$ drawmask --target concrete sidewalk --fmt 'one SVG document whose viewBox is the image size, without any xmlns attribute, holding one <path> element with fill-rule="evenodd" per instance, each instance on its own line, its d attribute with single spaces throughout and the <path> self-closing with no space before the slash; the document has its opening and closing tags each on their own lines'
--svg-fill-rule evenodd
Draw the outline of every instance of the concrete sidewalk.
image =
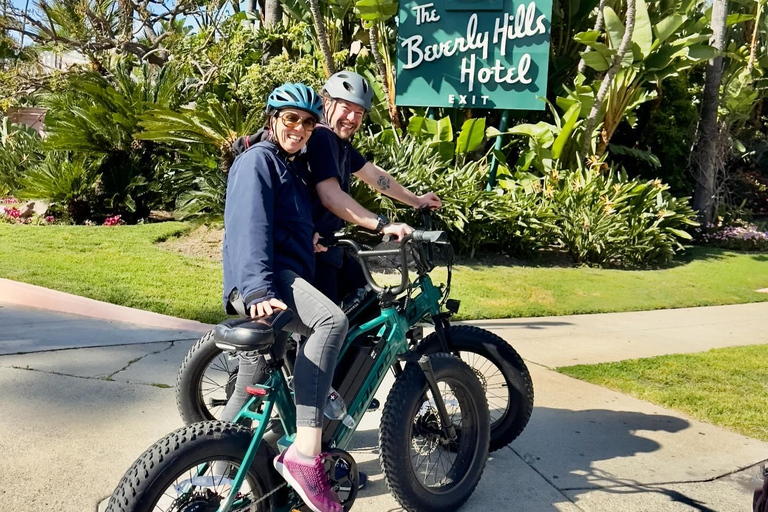
<svg viewBox="0 0 768 512">
<path fill-rule="evenodd" d="M 696 352 L 718 346 L 768 343 L 768 303 L 649 312 L 472 322 L 500 334 L 526 358 L 536 390 L 536 405 L 529 427 L 512 445 L 493 454 L 476 492 L 462 511 L 737 511 L 750 510 L 754 465 L 768 458 L 768 444 L 693 420 L 684 415 L 558 374 L 550 369 L 561 365 L 607 361 L 677 352 Z M 112 490 L 134 459 L 154 441 L 180 425 L 172 387 L 181 361 L 205 325 L 180 325 L 165 316 L 153 325 L 144 312 L 136 312 L 135 323 L 127 312 L 116 321 L 111 305 L 88 306 L 88 316 L 34 309 L 4 293 L 0 282 L 0 355 L 0 382 L 0 449 L 7 460 L 0 474 L 1 510 L 93 511 Z M 360 494 L 354 509 L 376 512 L 399 509 L 387 490 L 377 462 L 377 438 L 380 412 L 366 414 L 355 439 L 354 455 L 371 478 L 369 487 Z M 377 393 L 383 404 L 389 388 L 389 381 Z M 41 300 L 34 304 L 56 305 L 56 301 Z"/>
</svg>

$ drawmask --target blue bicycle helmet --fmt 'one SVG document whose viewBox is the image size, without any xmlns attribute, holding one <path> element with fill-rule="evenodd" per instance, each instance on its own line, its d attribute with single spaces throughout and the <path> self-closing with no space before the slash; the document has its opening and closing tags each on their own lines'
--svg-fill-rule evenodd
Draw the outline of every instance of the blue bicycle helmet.
<svg viewBox="0 0 768 512">
<path fill-rule="evenodd" d="M 274 89 L 270 94 L 267 101 L 267 114 L 271 115 L 275 112 L 287 108 L 295 108 L 306 111 L 311 114 L 319 121 L 322 116 L 322 102 L 320 96 L 312 89 L 301 83 L 286 83 Z"/>
</svg>

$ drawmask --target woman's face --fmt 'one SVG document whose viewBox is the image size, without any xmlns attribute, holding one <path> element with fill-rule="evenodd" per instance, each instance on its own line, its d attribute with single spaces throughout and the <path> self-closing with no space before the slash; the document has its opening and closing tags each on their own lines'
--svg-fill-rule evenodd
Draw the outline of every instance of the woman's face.
<svg viewBox="0 0 768 512">
<path fill-rule="evenodd" d="M 298 153 L 305 146 L 316 124 L 316 118 L 307 112 L 297 109 L 282 109 L 272 120 L 272 129 L 276 140 L 283 150 L 290 154 Z"/>
</svg>

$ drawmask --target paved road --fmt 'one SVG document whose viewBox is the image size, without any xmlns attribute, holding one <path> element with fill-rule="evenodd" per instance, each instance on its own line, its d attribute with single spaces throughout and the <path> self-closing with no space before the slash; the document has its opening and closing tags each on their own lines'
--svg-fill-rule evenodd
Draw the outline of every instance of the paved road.
<svg viewBox="0 0 768 512">
<path fill-rule="evenodd" d="M 477 491 L 462 510 L 479 511 L 741 511 L 750 509 L 755 465 L 768 459 L 768 444 L 693 420 L 684 415 L 558 374 L 550 368 L 566 364 L 705 350 L 712 347 L 768 342 L 768 331 L 761 327 L 768 316 L 768 303 L 762 304 L 635 313 L 487 321 L 477 323 L 496 332 L 517 348 L 530 366 L 536 391 L 536 405 L 530 424 L 519 440 L 492 455 Z M 172 388 L 178 366 L 193 342 L 208 326 L 176 323 L 170 318 L 150 318 L 138 311 L 133 322 L 129 313 L 121 309 L 119 322 L 109 305 L 87 306 L 87 316 L 29 308 L 0 290 L 0 355 L 0 388 L 0 449 L 5 462 L 0 473 L 1 511 L 52 510 L 64 512 L 92 511 L 109 494 L 132 461 L 157 438 L 180 426 Z M 372 479 L 354 509 L 377 512 L 399 509 L 386 488 L 377 461 L 378 412 L 367 414 L 355 439 L 354 455 Z M 378 395 L 384 401 L 390 383 L 385 383 Z"/>
</svg>

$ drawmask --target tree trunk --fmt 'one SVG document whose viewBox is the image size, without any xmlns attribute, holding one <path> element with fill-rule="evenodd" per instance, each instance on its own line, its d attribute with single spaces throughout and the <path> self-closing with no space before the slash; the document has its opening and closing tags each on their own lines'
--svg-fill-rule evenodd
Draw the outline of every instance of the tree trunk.
<svg viewBox="0 0 768 512">
<path fill-rule="evenodd" d="M 379 77 L 383 85 L 385 93 L 387 98 L 388 108 L 391 120 L 394 126 L 399 129 L 401 127 L 398 112 L 395 104 L 394 91 L 390 86 L 389 79 L 390 74 L 382 57 L 379 47 L 378 24 L 374 24 L 369 31 L 370 44 L 374 59 L 377 65 Z"/>
<path fill-rule="evenodd" d="M 582 150 L 585 156 L 589 156 L 591 152 L 592 133 L 597 123 L 597 118 L 611 83 L 620 69 L 622 61 L 626 52 L 630 46 L 635 22 L 635 0 L 628 0 L 625 24 L 625 33 L 614 57 L 612 65 L 608 72 L 604 77 L 592 108 L 586 122 L 583 145 Z"/>
<path fill-rule="evenodd" d="M 335 73 L 335 65 L 333 61 L 333 57 L 329 47 L 325 29 L 323 16 L 319 4 L 319 0 L 310 0 L 310 8 L 316 33 L 323 57 L 326 77 L 329 77 Z"/>
<path fill-rule="evenodd" d="M 598 12 L 596 21 L 593 30 L 597 31 L 601 31 L 603 27 L 604 18 L 603 13 L 604 8 L 607 4 L 607 0 L 600 0 L 598 7 Z M 579 62 L 578 67 L 578 72 L 583 74 L 586 68 L 586 64 L 582 56 Z M 592 50 L 587 46 L 586 53 Z"/>
<path fill-rule="evenodd" d="M 719 150 L 718 145 L 719 134 L 718 109 L 723 70 L 723 52 L 725 45 L 727 6 L 727 0 L 713 0 L 712 25 L 713 34 L 710 40 L 710 45 L 716 49 L 718 54 L 714 59 L 710 60 L 707 66 L 702 105 L 697 137 L 697 160 L 698 168 L 693 205 L 703 222 L 713 222 L 716 213 L 715 208 L 715 180 Z"/>
<path fill-rule="evenodd" d="M 128 0 L 120 0 L 119 3 L 120 8 L 119 25 L 119 34 L 123 42 L 131 40 L 133 31 L 133 4 Z"/>
<path fill-rule="evenodd" d="M 265 5 L 264 24 L 268 27 L 276 25 L 281 23 L 283 13 L 281 4 L 279 0 L 265 0 Z M 252 0 L 249 0 L 250 3 Z"/>
</svg>

